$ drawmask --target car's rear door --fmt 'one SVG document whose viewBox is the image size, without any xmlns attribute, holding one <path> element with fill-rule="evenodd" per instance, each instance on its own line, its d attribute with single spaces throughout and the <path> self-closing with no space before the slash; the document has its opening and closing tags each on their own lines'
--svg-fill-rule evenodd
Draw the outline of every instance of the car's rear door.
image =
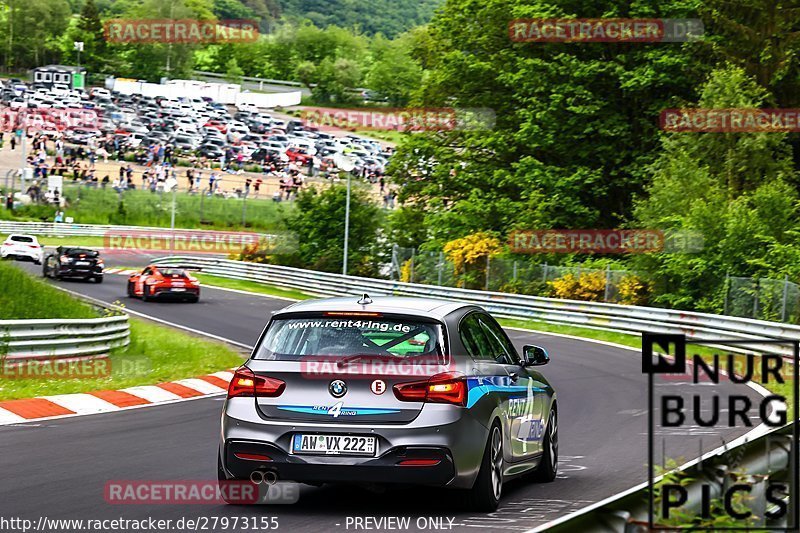
<svg viewBox="0 0 800 533">
<path fill-rule="evenodd" d="M 521 366 L 519 356 L 505 333 L 496 321 L 485 312 L 479 311 L 465 317 L 466 324 L 477 344 L 481 342 L 478 356 L 487 375 L 491 375 L 491 382 L 486 388 L 488 392 L 496 397 L 504 417 L 506 433 L 510 447 L 510 456 L 512 460 L 521 460 L 540 453 L 543 433 L 543 384 L 538 381 L 534 375 Z"/>
</svg>

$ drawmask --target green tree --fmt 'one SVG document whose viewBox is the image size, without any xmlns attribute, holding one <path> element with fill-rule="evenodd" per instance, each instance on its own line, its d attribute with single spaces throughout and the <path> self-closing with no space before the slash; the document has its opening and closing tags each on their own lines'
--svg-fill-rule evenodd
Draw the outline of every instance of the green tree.
<svg viewBox="0 0 800 533">
<path fill-rule="evenodd" d="M 194 52 L 202 46 L 195 44 L 158 43 L 149 44 L 132 43 L 130 44 L 116 44 L 110 47 L 121 70 L 115 73 L 119 75 L 152 81 L 158 81 L 165 76 L 173 78 L 191 78 L 194 61 Z M 214 18 L 212 0 L 144 0 L 140 3 L 126 3 L 124 12 L 120 14 L 120 18 L 143 19 L 191 19 L 210 20 Z"/>
<path fill-rule="evenodd" d="M 346 194 L 346 188 L 340 185 L 322 189 L 312 188 L 299 193 L 296 203 L 296 210 L 287 223 L 287 229 L 295 233 L 299 244 L 298 255 L 301 264 L 308 268 L 331 272 L 341 272 L 342 268 Z M 376 275 L 378 267 L 375 253 L 380 217 L 380 210 L 360 187 L 354 186 L 351 192 L 350 222 L 349 231 L 348 272 L 354 275 Z"/>
<path fill-rule="evenodd" d="M 415 32 L 412 51 L 427 69 L 411 105 L 488 109 L 497 118 L 493 127 L 471 131 L 457 130 L 417 135 L 400 147 L 392 163 L 392 174 L 402 186 L 401 199 L 425 206 L 428 224 L 443 239 L 451 227 L 453 236 L 486 229 L 504 233 L 520 227 L 613 228 L 630 219 L 632 197 L 643 190 L 647 179 L 645 170 L 658 148 L 658 117 L 661 110 L 695 98 L 694 82 L 707 68 L 695 60 L 688 45 L 655 45 L 604 43 L 515 43 L 509 39 L 508 24 L 510 19 L 546 17 L 684 17 L 696 14 L 691 2 L 669 1 L 658 5 L 601 0 L 589 3 L 548 0 L 451 0 L 442 7 L 425 31 Z"/>
<path fill-rule="evenodd" d="M 6 0 L 0 4 L 0 34 L 4 47 L 4 63 L 7 69 L 16 69 L 33 67 L 60 60 L 59 37 L 65 32 L 69 24 L 70 8 L 67 0 Z"/>
<path fill-rule="evenodd" d="M 350 101 L 354 98 L 347 90 L 357 86 L 362 77 L 361 69 L 358 63 L 352 59 L 342 58 L 335 59 L 328 57 L 323 60 L 313 72 L 313 83 L 312 94 L 317 102 L 335 102 L 342 103 Z"/>
<path fill-rule="evenodd" d="M 242 69 L 239 66 L 236 58 L 231 58 L 227 63 L 226 67 L 225 79 L 229 82 L 235 84 L 241 84 L 244 73 Z"/>
<path fill-rule="evenodd" d="M 350 0 L 279 0 L 285 17 L 290 20 L 308 19 L 321 28 L 333 25 L 351 29 L 357 29 L 369 35 L 380 33 L 392 37 L 418 25 L 426 23 L 431 17 L 435 8 L 444 3 L 444 0 L 373 0 L 358 2 Z"/>
<path fill-rule="evenodd" d="M 709 54 L 722 62 L 728 62 L 741 67 L 763 87 L 769 89 L 777 105 L 794 108 L 800 101 L 800 11 L 796 1 L 774 0 L 744 0 L 733 2 L 725 0 L 705 0 L 699 8 L 709 37 L 701 43 Z"/>
<path fill-rule="evenodd" d="M 798 218 L 796 189 L 788 184 L 795 181 L 791 150 L 785 133 L 664 133 L 662 140 L 663 151 L 651 167 L 652 181 L 644 198 L 636 203 L 636 225 L 646 228 L 695 232 L 703 237 L 704 247 L 700 253 L 646 254 L 633 260 L 633 265 L 648 272 L 657 285 L 656 303 L 679 308 L 697 308 L 710 311 L 722 311 L 724 277 L 726 273 L 736 276 L 767 276 L 788 269 L 772 252 L 798 240 L 794 235 Z M 740 68 L 725 68 L 713 72 L 702 91 L 698 108 L 759 107 L 770 95 Z M 794 259 L 787 254 L 780 254 L 783 260 Z"/>
<path fill-rule="evenodd" d="M 390 105 L 399 106 L 406 105 L 410 99 L 413 91 L 418 88 L 422 80 L 422 67 L 410 56 L 409 47 L 412 38 L 406 35 L 389 42 L 377 39 L 379 44 L 372 45 L 377 56 L 369 70 L 366 77 L 367 86 L 388 98 Z"/>
</svg>

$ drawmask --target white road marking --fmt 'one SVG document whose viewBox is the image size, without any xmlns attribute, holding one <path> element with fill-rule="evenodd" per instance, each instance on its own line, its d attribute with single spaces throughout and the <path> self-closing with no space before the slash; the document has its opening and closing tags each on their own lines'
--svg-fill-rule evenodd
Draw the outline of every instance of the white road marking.
<svg viewBox="0 0 800 533">
<path fill-rule="evenodd" d="M 4 425 L 9 424 L 21 422 L 25 422 L 27 419 L 9 411 L 4 409 L 0 408 L 0 424 Z"/>
<path fill-rule="evenodd" d="M 206 381 L 195 378 L 189 378 L 185 379 L 177 380 L 174 382 L 205 394 L 210 394 L 222 392 L 226 389 L 216 386 Z"/>
<path fill-rule="evenodd" d="M 175 394 L 156 386 L 139 386 L 121 389 L 122 392 L 126 392 L 144 399 L 152 403 L 156 403 L 181 399 L 181 397 Z"/>
<path fill-rule="evenodd" d="M 90 414 L 120 410 L 119 407 L 97 397 L 87 394 L 77 393 L 75 394 L 68 394 L 48 396 L 44 396 L 43 398 L 78 414 Z"/>
</svg>

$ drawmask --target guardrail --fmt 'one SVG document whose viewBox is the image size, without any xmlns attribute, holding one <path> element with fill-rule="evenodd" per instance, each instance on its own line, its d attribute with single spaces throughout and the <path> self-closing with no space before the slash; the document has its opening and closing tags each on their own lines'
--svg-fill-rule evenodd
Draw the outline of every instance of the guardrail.
<svg viewBox="0 0 800 533">
<path fill-rule="evenodd" d="M 0 234 L 19 233 L 44 236 L 105 236 L 109 234 L 148 234 L 163 235 L 173 233 L 169 228 L 139 226 L 117 225 L 84 224 L 45 222 L 27 222 L 0 220 Z M 206 234 L 210 235 L 232 233 L 222 231 L 182 229 L 177 227 L 174 231 L 176 235 L 186 234 L 191 235 Z M 267 237 L 266 234 L 253 233 L 259 237 Z"/>
<path fill-rule="evenodd" d="M 204 272 L 214 275 L 294 288 L 322 296 L 358 295 L 365 292 L 374 295 L 385 294 L 438 298 L 465 302 L 479 305 L 500 316 L 526 319 L 634 334 L 639 334 L 643 331 L 682 334 L 689 340 L 706 341 L 731 340 L 749 340 L 771 338 L 800 339 L 800 326 L 744 318 L 666 309 L 569 300 L 418 284 L 343 275 L 279 266 L 194 256 L 171 256 L 155 261 L 165 265 L 192 264 L 201 267 Z M 793 355 L 793 347 L 764 343 L 747 344 L 751 351 L 779 354 L 788 357 Z M 733 346 L 727 346 L 728 351 L 743 351 Z"/>
<path fill-rule="evenodd" d="M 797 421 L 786 426 L 769 432 L 753 440 L 735 446 L 736 466 L 732 468 L 730 455 L 734 447 L 722 448 L 709 453 L 678 469 L 687 475 L 684 487 L 689 494 L 699 495 L 701 484 L 711 488 L 710 498 L 720 498 L 724 490 L 746 478 L 754 481 L 751 494 L 763 494 L 769 482 L 774 481 L 793 485 L 795 445 L 794 438 Z M 632 533 L 649 531 L 649 485 L 645 483 L 609 499 L 589 506 L 582 510 L 538 527 L 532 532 L 570 533 L 576 531 L 588 533 Z M 793 493 L 788 504 L 787 512 L 779 518 L 767 520 L 761 512 L 757 523 L 747 525 L 753 530 L 760 530 L 759 525 L 775 529 L 787 528 L 795 513 L 797 495 Z M 700 514 L 699 497 L 691 500 L 698 505 L 688 510 Z M 716 524 L 708 526 L 712 528 L 723 527 Z M 661 478 L 654 479 L 656 485 Z M 661 526 L 662 530 L 670 529 Z"/>
<path fill-rule="evenodd" d="M 11 361 L 85 356 L 106 353 L 114 348 L 128 345 L 130 336 L 129 319 L 127 315 L 89 319 L 44 319 L 22 320 L 0 320 L 0 355 Z"/>
</svg>

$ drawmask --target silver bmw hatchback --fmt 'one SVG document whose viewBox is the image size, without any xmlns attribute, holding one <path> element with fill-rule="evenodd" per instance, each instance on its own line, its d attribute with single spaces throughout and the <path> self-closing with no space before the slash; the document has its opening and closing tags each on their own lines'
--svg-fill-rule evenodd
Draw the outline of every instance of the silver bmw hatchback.
<svg viewBox="0 0 800 533">
<path fill-rule="evenodd" d="M 504 481 L 527 474 L 546 483 L 556 478 L 558 459 L 558 408 L 554 389 L 536 368 L 550 361 L 544 348 L 527 344 L 520 355 L 496 320 L 479 306 L 431 299 L 399 297 L 364 297 L 339 298 L 305 301 L 291 305 L 272 315 L 248 361 L 234 373 L 223 409 L 218 462 L 219 481 L 248 480 L 257 483 L 281 480 L 313 484 L 342 483 L 432 485 L 464 490 L 473 510 L 494 511 L 500 503 Z"/>
</svg>

